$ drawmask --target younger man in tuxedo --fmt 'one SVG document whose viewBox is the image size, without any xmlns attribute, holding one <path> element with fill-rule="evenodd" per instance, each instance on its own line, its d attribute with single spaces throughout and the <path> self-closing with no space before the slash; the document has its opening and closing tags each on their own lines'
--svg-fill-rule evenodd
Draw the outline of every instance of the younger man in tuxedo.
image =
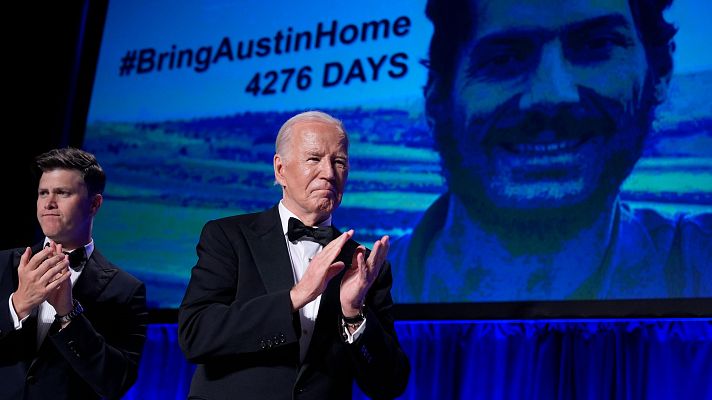
<svg viewBox="0 0 712 400">
<path fill-rule="evenodd" d="M 98 252 L 92 238 L 93 219 L 103 203 L 105 175 L 93 154 L 77 149 L 66 148 L 52 150 L 36 158 L 36 166 L 41 173 L 37 194 L 37 217 L 45 237 L 44 241 L 32 247 L 0 251 L 0 297 L 5 303 L 0 308 L 0 372 L 3 382 L 0 386 L 0 399 L 71 399 L 120 398 L 136 380 L 139 361 L 145 340 L 147 314 L 144 284 L 111 263 Z"/>
</svg>

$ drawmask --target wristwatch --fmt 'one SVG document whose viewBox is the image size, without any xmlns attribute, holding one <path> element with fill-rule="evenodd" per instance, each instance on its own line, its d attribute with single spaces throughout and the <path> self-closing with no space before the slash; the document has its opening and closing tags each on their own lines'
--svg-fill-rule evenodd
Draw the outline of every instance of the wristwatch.
<svg viewBox="0 0 712 400">
<path fill-rule="evenodd" d="M 84 310 L 80 303 L 75 299 L 73 299 L 73 308 L 68 314 L 61 316 L 58 314 L 55 315 L 55 319 L 62 323 L 66 323 L 70 321 L 78 316 L 84 312 Z"/>
<path fill-rule="evenodd" d="M 359 308 L 359 313 L 355 316 L 351 317 L 347 317 L 343 315 L 342 316 L 343 323 L 348 327 L 355 329 L 359 327 L 363 322 L 365 318 L 363 307 L 362 306 L 360 310 Z"/>
</svg>

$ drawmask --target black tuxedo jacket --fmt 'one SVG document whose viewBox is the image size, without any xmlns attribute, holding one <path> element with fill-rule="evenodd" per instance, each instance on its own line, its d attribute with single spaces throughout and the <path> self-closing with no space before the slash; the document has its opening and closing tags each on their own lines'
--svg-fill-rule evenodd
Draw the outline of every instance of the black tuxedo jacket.
<svg viewBox="0 0 712 400">
<path fill-rule="evenodd" d="M 73 288 L 73 297 L 81 303 L 85 312 L 70 323 L 65 329 L 58 331 L 58 324 L 54 323 L 38 351 L 36 346 L 37 309 L 33 310 L 20 330 L 15 330 L 9 310 L 8 298 L 18 287 L 17 267 L 24 249 L 0 250 L 0 378 L 0 399 L 71 399 L 120 398 L 136 380 L 139 362 L 146 336 L 147 315 L 144 283 L 113 265 L 95 249 Z M 41 244 L 33 249 L 33 254 L 41 249 Z"/>
<path fill-rule="evenodd" d="M 292 312 L 289 291 L 294 285 L 293 273 L 277 207 L 264 212 L 230 217 L 208 222 L 203 229 L 197 249 L 198 259 L 179 311 L 179 336 L 181 347 L 189 360 L 199 364 L 193 377 L 189 399 L 350 399 L 354 377 L 365 393 L 374 398 L 393 398 L 404 392 L 409 373 L 408 361 L 398 342 L 391 313 L 392 302 L 390 292 L 392 281 L 390 266 L 386 262 L 366 298 L 366 328 L 354 344 L 347 344 L 342 337 L 339 286 L 343 272 L 331 280 L 322 296 L 311 343 L 303 363 L 299 361 L 299 314 Z M 357 243 L 351 240 L 344 247 L 338 259 L 349 265 Z"/>
</svg>

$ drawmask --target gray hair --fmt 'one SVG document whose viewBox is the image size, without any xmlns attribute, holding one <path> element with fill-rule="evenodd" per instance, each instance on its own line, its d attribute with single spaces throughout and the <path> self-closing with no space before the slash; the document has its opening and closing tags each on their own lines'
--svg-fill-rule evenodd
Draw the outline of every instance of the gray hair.
<svg viewBox="0 0 712 400">
<path fill-rule="evenodd" d="M 340 133 L 343 134 L 346 139 L 347 150 L 348 148 L 348 136 L 343 125 L 342 121 L 324 112 L 316 110 L 311 110 L 295 115 L 287 120 L 281 127 L 278 133 L 275 143 L 275 152 L 285 159 L 286 155 L 287 145 L 291 137 L 294 125 L 306 122 L 319 122 L 335 126 Z"/>
</svg>

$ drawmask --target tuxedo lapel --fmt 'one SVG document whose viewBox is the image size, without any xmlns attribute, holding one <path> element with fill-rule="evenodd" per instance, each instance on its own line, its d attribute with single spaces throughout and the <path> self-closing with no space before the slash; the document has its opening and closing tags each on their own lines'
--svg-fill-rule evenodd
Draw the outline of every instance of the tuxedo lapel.
<svg viewBox="0 0 712 400">
<path fill-rule="evenodd" d="M 38 364 L 45 363 L 52 363 L 52 360 L 60 357 L 51 341 L 49 335 L 59 330 L 60 324 L 56 319 L 49 328 L 47 334 L 37 350 L 27 370 L 27 375 L 33 375 L 34 371 Z M 32 343 L 36 343 L 36 331 L 34 335 L 35 339 Z M 33 325 L 37 326 L 37 320 L 35 320 Z M 37 348 L 36 344 L 34 348 Z"/>
<path fill-rule="evenodd" d="M 335 261 L 342 261 L 345 265 L 344 269 L 330 281 L 322 296 L 318 314 L 316 319 L 313 339 L 316 339 L 317 344 L 325 341 L 317 339 L 323 335 L 328 336 L 328 332 L 336 326 L 340 322 L 339 318 L 341 314 L 340 297 L 340 283 L 347 269 L 351 267 L 352 258 L 358 243 L 349 239 L 343 247 Z M 336 231 L 335 237 L 341 236 L 341 232 Z M 312 340 L 312 343 L 316 341 Z"/>
<path fill-rule="evenodd" d="M 334 333 L 338 334 L 341 313 L 340 308 L 339 291 L 340 283 L 345 271 L 342 271 L 330 281 L 322 295 L 312 337 L 303 363 L 298 374 L 298 379 L 309 366 L 314 358 L 324 357 L 328 347 L 333 343 L 334 337 Z"/>
<path fill-rule="evenodd" d="M 38 308 L 34 308 L 31 312 L 27 319 L 22 325 L 27 327 L 23 329 L 23 333 L 22 344 L 25 348 L 27 352 L 26 354 L 34 354 L 30 367 L 34 364 L 38 355 L 38 344 L 37 340 L 38 320 Z"/>
<path fill-rule="evenodd" d="M 37 334 L 39 319 L 39 310 L 36 306 L 22 325 L 27 327 L 23 331 L 25 336 L 23 342 L 25 347 L 27 345 L 28 353 L 33 355 L 27 367 L 26 375 L 31 375 L 41 356 L 45 354 L 42 349 L 46 343 L 42 343 L 39 347 L 37 340 Z M 43 249 L 43 243 L 38 243 L 31 248 L 32 256 Z M 16 253 L 15 265 L 19 266 L 19 262 L 24 250 L 23 248 Z"/>
<path fill-rule="evenodd" d="M 341 322 L 340 318 L 341 314 L 340 297 L 340 283 L 346 271 L 351 265 L 353 255 L 355 250 L 358 245 L 355 241 L 349 240 L 344 246 L 335 261 L 343 261 L 346 267 L 330 281 L 322 295 L 321 300 L 312 338 L 304 361 L 298 373 L 297 381 L 308 368 L 314 358 L 325 357 L 329 347 L 333 343 L 335 335 L 339 335 Z M 339 237 L 342 233 L 336 230 L 334 237 Z M 336 340 L 342 340 L 337 337 Z"/>
<path fill-rule="evenodd" d="M 294 284 L 294 276 L 277 207 L 258 214 L 253 224 L 245 232 L 247 242 L 250 247 L 257 268 L 268 292 L 273 292 L 290 289 Z"/>
<path fill-rule="evenodd" d="M 72 293 L 73 297 L 77 299 L 80 303 L 86 304 L 95 302 L 99 296 L 111 279 L 117 272 L 116 268 L 111 267 L 107 260 L 95 249 L 87 261 L 82 271 L 73 288 Z"/>
</svg>

